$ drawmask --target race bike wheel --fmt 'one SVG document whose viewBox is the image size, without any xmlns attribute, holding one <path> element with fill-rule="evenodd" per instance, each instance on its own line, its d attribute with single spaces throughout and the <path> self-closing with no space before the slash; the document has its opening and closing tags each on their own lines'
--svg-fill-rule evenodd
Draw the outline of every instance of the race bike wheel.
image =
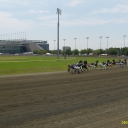
<svg viewBox="0 0 128 128">
<path fill-rule="evenodd" d="M 70 72 L 70 68 L 68 68 L 67 71 Z"/>
<path fill-rule="evenodd" d="M 82 72 L 81 68 L 80 70 L 79 68 L 78 73 L 81 74 Z"/>
<path fill-rule="evenodd" d="M 71 72 L 73 75 L 75 73 L 76 69 L 72 69 Z"/>
</svg>

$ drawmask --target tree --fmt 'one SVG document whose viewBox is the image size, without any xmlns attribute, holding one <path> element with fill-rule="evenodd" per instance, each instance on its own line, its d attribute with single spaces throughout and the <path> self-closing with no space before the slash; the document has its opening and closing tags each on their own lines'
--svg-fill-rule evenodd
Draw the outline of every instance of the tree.
<svg viewBox="0 0 128 128">
<path fill-rule="evenodd" d="M 87 49 L 87 54 L 94 52 L 93 51 L 93 49 L 89 49 L 91 48 Z"/>
<path fill-rule="evenodd" d="M 100 54 L 100 51 L 99 50 L 95 50 L 92 52 L 94 56 L 95 54 L 96 56 Z"/>
<path fill-rule="evenodd" d="M 80 51 L 80 54 L 84 54 L 88 52 L 86 51 L 88 50 L 84 49 Z"/>
<path fill-rule="evenodd" d="M 35 54 L 41 54 L 39 55 L 43 54 L 46 54 L 48 52 L 45 50 L 36 50 L 32 52 Z"/>
<path fill-rule="evenodd" d="M 105 54 L 105 50 L 101 49 L 99 49 L 99 54 Z"/>
<path fill-rule="evenodd" d="M 76 48 L 73 52 L 74 55 L 78 55 L 79 54 L 79 50 L 77 49 Z"/>
<path fill-rule="evenodd" d="M 124 51 L 124 55 L 127 55 L 128 57 L 128 48 L 125 48 Z"/>
<path fill-rule="evenodd" d="M 52 50 L 51 53 L 53 54 L 57 54 L 57 50 Z"/>
<path fill-rule="evenodd" d="M 45 50 L 41 50 L 41 54 L 46 54 L 48 52 Z"/>
<path fill-rule="evenodd" d="M 71 49 L 66 49 L 65 54 L 67 55 L 71 55 L 72 53 Z"/>
<path fill-rule="evenodd" d="M 33 53 L 34 54 L 38 54 L 38 50 L 34 50 Z"/>
<path fill-rule="evenodd" d="M 113 47 L 109 48 L 109 50 L 108 50 L 110 55 L 117 55 L 118 49 L 116 48 L 111 48 Z"/>
</svg>

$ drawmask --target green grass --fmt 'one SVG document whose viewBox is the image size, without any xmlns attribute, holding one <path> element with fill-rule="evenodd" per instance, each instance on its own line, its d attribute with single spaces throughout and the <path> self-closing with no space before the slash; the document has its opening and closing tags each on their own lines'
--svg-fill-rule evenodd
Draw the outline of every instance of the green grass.
<svg viewBox="0 0 128 128">
<path fill-rule="evenodd" d="M 24 56 L 0 56 L 0 75 L 20 74 L 32 73 L 47 72 L 62 71 L 66 71 L 67 69 L 67 65 L 70 64 L 79 62 L 81 59 L 82 61 L 87 60 L 89 62 L 96 62 L 94 61 L 99 60 L 101 62 L 105 62 L 109 59 L 110 61 L 114 58 L 108 58 L 90 57 L 67 57 L 65 60 L 64 57 L 60 57 L 59 61 L 58 61 L 56 56 Z"/>
</svg>

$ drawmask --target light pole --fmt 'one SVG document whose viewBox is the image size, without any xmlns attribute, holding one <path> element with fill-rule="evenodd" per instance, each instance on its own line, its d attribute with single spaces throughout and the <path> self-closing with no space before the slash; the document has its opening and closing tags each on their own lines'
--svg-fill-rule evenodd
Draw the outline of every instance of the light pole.
<svg viewBox="0 0 128 128">
<path fill-rule="evenodd" d="M 64 47 L 65 45 L 65 40 L 67 39 L 63 39 L 64 41 Z"/>
<path fill-rule="evenodd" d="M 55 41 L 57 40 L 54 40 L 54 51 L 55 49 Z"/>
<path fill-rule="evenodd" d="M 75 50 L 76 48 L 76 39 L 78 38 L 74 38 L 75 40 Z"/>
<path fill-rule="evenodd" d="M 88 41 L 89 37 L 86 37 L 87 41 L 87 51 L 88 49 Z"/>
<path fill-rule="evenodd" d="M 57 31 L 58 29 L 57 34 L 57 43 L 58 41 L 57 49 L 58 53 L 57 51 L 57 57 L 59 61 L 59 15 L 61 15 L 61 9 L 57 8 L 58 20 L 57 28 L 58 27 Z"/>
<path fill-rule="evenodd" d="M 104 37 L 100 36 L 99 39 L 100 37 L 100 50 L 101 48 L 101 39 Z"/>
<path fill-rule="evenodd" d="M 25 32 L 25 41 L 26 39 L 26 30 Z"/>
<path fill-rule="evenodd" d="M 65 40 L 67 39 L 63 39 L 64 41 L 64 52 L 65 50 Z"/>
<path fill-rule="evenodd" d="M 107 38 L 107 52 L 108 50 L 108 40 L 109 36 L 105 37 Z"/>
<path fill-rule="evenodd" d="M 126 35 L 122 36 L 124 37 L 124 48 L 125 46 L 125 39 Z"/>
</svg>

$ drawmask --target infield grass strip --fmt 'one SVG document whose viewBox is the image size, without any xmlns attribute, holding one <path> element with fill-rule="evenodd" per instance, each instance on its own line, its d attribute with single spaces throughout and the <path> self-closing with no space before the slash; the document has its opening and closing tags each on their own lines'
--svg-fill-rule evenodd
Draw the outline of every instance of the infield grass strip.
<svg viewBox="0 0 128 128">
<path fill-rule="evenodd" d="M 0 75 L 18 74 L 34 73 L 45 72 L 63 71 L 66 71 L 67 69 L 67 65 L 70 64 L 76 63 L 80 61 L 81 59 L 82 61 L 87 60 L 89 62 L 96 62 L 96 60 L 99 60 L 101 62 L 105 62 L 109 59 L 111 62 L 112 60 L 112 58 L 108 58 L 90 57 L 67 57 L 65 60 L 64 57 L 60 57 L 59 61 L 58 61 L 56 56 L 0 56 Z"/>
</svg>

